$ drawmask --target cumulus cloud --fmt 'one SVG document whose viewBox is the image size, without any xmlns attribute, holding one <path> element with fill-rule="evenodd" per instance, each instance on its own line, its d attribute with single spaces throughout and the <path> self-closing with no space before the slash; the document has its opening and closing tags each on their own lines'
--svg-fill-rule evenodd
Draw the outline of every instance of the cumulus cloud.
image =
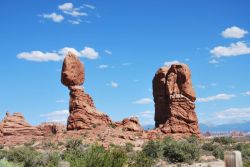
<svg viewBox="0 0 250 167">
<path fill-rule="evenodd" d="M 84 57 L 85 57 L 89 59 L 97 59 L 99 57 L 99 53 L 94 50 L 93 48 L 89 47 L 85 47 L 81 52 L 81 56 Z"/>
<path fill-rule="evenodd" d="M 172 60 L 174 61 L 168 61 L 164 63 L 164 66 L 170 67 L 172 64 L 179 64 L 181 63 L 177 60 Z"/>
<path fill-rule="evenodd" d="M 60 110 L 52 112 L 49 113 L 40 115 L 41 117 L 45 117 L 48 123 L 49 122 L 57 122 L 66 123 L 67 119 L 69 115 L 69 111 L 67 110 Z"/>
<path fill-rule="evenodd" d="M 82 51 L 78 51 L 74 48 L 69 47 L 65 47 L 60 49 L 56 52 L 48 52 L 36 51 L 26 52 L 22 52 L 17 55 L 17 58 L 31 61 L 42 62 L 54 61 L 58 61 L 63 60 L 65 56 L 69 51 L 72 52 L 79 57 L 84 57 L 90 59 L 97 59 L 99 56 L 98 52 L 93 49 L 94 48 L 89 47 L 85 47 Z"/>
<path fill-rule="evenodd" d="M 113 87 L 111 88 L 116 88 L 120 85 L 119 84 L 113 81 L 110 81 L 112 82 L 105 84 L 108 86 Z"/>
<path fill-rule="evenodd" d="M 109 55 L 113 54 L 112 53 L 111 51 L 107 50 L 104 51 L 104 52 Z"/>
<path fill-rule="evenodd" d="M 233 94 L 229 94 L 221 93 L 223 94 L 218 94 L 214 96 L 211 96 L 203 98 L 197 98 L 197 101 L 200 102 L 208 102 L 220 100 L 229 100 L 235 97 L 237 97 Z"/>
<path fill-rule="evenodd" d="M 58 9 L 62 10 L 63 13 L 70 15 L 74 17 L 84 16 L 88 16 L 88 14 L 84 12 L 82 12 L 81 13 L 80 8 L 74 8 L 74 7 L 72 3 L 65 3 L 63 4 L 58 6 Z"/>
<path fill-rule="evenodd" d="M 226 47 L 227 46 L 218 46 L 214 48 L 211 51 L 210 49 L 210 53 L 214 55 L 216 58 L 225 57 L 237 56 L 241 55 L 250 54 L 250 49 L 244 42 L 240 41 L 236 43 L 231 43 L 230 46 Z"/>
<path fill-rule="evenodd" d="M 73 9 L 73 4 L 71 3 L 65 3 L 63 4 L 58 6 L 58 9 L 65 11 L 69 11 Z"/>
<path fill-rule="evenodd" d="M 53 22 L 60 23 L 64 18 L 62 15 L 58 14 L 57 14 L 54 12 L 50 14 L 46 14 L 38 15 L 46 19 L 49 19 L 53 21 Z"/>
<path fill-rule="evenodd" d="M 46 53 L 39 51 L 34 51 L 30 52 L 23 52 L 18 54 L 16 58 L 23 59 L 31 61 L 43 62 L 52 61 L 59 61 L 63 59 L 64 58 L 56 53 L 51 52 L 53 53 L 46 52 Z"/>
<path fill-rule="evenodd" d="M 132 103 L 134 104 L 149 104 L 153 103 L 153 100 L 149 98 L 144 98 L 137 100 Z"/>
<path fill-rule="evenodd" d="M 225 38 L 239 38 L 237 39 L 242 38 L 247 34 L 248 34 L 248 31 L 247 31 L 236 26 L 232 26 L 232 27 L 227 28 L 223 31 L 222 31 L 221 35 Z"/>
</svg>

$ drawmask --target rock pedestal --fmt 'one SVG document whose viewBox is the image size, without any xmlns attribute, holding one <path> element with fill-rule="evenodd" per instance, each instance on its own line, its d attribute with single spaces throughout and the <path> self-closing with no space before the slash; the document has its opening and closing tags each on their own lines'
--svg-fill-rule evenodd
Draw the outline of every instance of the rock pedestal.
<svg viewBox="0 0 250 167">
<path fill-rule="evenodd" d="M 107 125 L 111 123 L 111 121 L 109 117 L 105 114 L 97 111 L 95 107 L 94 103 L 92 99 L 89 95 L 85 93 L 83 87 L 81 86 L 84 82 L 84 67 L 83 65 L 77 56 L 70 52 L 69 52 L 67 56 L 65 58 L 63 64 L 61 76 L 61 80 L 62 84 L 63 84 L 69 88 L 70 92 L 70 101 L 69 110 L 70 114 L 68 118 L 67 125 L 67 130 L 72 130 L 89 129 L 99 124 L 103 125 Z"/>
<path fill-rule="evenodd" d="M 173 134 L 192 135 L 190 134 L 198 135 L 200 134 L 197 117 L 195 111 L 195 103 L 194 103 L 196 99 L 194 90 L 192 86 L 191 75 L 190 71 L 187 65 L 183 64 L 173 64 L 170 68 L 166 67 L 160 68 L 156 73 L 153 80 L 153 93 L 155 105 L 155 126 L 160 129 L 163 133 L 168 134 Z"/>
</svg>

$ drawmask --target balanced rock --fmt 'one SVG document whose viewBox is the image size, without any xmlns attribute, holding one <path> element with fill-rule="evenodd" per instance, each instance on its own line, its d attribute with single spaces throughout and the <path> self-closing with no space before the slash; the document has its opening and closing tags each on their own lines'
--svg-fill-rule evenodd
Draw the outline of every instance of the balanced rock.
<svg viewBox="0 0 250 167">
<path fill-rule="evenodd" d="M 83 65 L 77 56 L 76 56 L 71 52 L 70 51 L 66 57 L 65 57 L 62 68 L 61 77 L 61 82 L 66 86 L 82 85 L 84 82 L 84 67 Z"/>
<path fill-rule="evenodd" d="M 107 115 L 96 110 L 94 103 L 92 99 L 89 95 L 85 93 L 83 88 L 81 85 L 83 84 L 84 80 L 84 70 L 83 65 L 80 60 L 77 56 L 70 52 L 69 52 L 67 56 L 65 58 L 63 64 L 61 76 L 61 80 L 62 84 L 63 84 L 69 88 L 70 92 L 70 99 L 69 110 L 70 114 L 68 118 L 67 125 L 67 130 L 72 130 L 89 129 L 99 124 L 103 125 L 107 125 L 111 123 L 110 119 Z"/>
<path fill-rule="evenodd" d="M 200 134 L 197 117 L 195 111 L 195 103 L 194 103 L 196 99 L 194 90 L 192 86 L 191 75 L 190 71 L 187 65 L 183 64 L 173 64 L 170 68 L 166 67 L 160 68 L 156 73 L 153 80 L 153 93 L 155 105 L 155 126 L 161 130 L 165 134 L 171 134 L 192 135 L 190 134 L 198 135 Z"/>
</svg>

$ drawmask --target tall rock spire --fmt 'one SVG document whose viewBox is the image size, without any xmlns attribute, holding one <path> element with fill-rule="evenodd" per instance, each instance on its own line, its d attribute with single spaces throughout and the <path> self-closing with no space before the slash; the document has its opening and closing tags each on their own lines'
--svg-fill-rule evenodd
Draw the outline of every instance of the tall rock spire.
<svg viewBox="0 0 250 167">
<path fill-rule="evenodd" d="M 160 129 L 163 133 L 168 134 L 180 134 L 184 135 L 193 134 L 198 135 L 200 134 L 197 117 L 195 111 L 195 103 L 194 103 L 196 99 L 194 90 L 192 86 L 191 75 L 190 70 L 187 65 L 183 64 L 174 64 L 170 68 L 166 67 L 160 68 L 156 73 L 153 80 L 153 93 L 155 105 L 155 126 Z"/>
</svg>

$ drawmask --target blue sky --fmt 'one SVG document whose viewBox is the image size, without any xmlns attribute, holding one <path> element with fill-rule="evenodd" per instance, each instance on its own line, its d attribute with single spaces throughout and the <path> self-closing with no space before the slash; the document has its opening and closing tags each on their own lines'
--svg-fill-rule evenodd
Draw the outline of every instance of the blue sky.
<svg viewBox="0 0 250 167">
<path fill-rule="evenodd" d="M 1 76 L 0 89 L 0 118 L 4 117 L 6 111 L 15 112 L 22 112 L 30 123 L 35 125 L 45 121 L 63 121 L 66 117 L 68 108 L 69 90 L 60 83 L 60 72 L 64 54 L 69 50 L 74 51 L 85 65 L 85 78 L 84 88 L 93 98 L 97 108 L 106 113 L 115 121 L 134 115 L 138 116 L 142 124 L 153 124 L 154 105 L 152 101 L 152 78 L 159 67 L 176 62 L 187 63 L 191 69 L 193 83 L 197 96 L 196 106 L 199 122 L 213 125 L 227 123 L 250 121 L 250 76 L 249 72 L 250 58 L 250 31 L 249 12 L 250 2 L 246 0 L 233 0 L 223 1 L 211 0 L 207 1 L 189 0 L 185 1 L 177 0 L 150 0 L 102 1 L 82 0 L 74 1 L 30 0 L 23 1 L 15 0 L 4 0 L 0 14 L 1 25 L 0 30 L 1 56 L 0 69 Z"/>
</svg>

